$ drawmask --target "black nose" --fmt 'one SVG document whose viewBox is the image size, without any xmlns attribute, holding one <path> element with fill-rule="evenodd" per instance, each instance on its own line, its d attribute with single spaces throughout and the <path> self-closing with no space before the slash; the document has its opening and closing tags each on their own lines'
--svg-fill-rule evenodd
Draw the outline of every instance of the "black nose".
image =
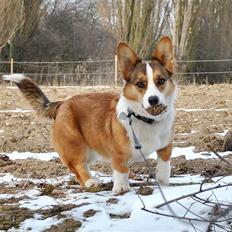
<svg viewBox="0 0 232 232">
<path fill-rule="evenodd" d="M 153 106 L 158 104 L 159 100 L 160 99 L 156 96 L 151 96 L 148 98 L 148 102 L 151 103 L 149 104 Z"/>
</svg>

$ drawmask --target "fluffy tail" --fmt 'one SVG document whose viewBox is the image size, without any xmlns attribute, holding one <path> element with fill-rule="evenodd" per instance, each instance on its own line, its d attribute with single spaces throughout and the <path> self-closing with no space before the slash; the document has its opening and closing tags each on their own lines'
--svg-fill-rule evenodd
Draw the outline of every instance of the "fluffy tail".
<svg viewBox="0 0 232 232">
<path fill-rule="evenodd" d="M 54 102 L 50 102 L 48 98 L 46 96 L 33 80 L 21 74 L 12 74 L 10 75 L 3 75 L 3 80 L 7 81 L 11 81 L 15 83 L 18 87 L 24 96 L 29 102 L 30 104 L 37 113 L 41 116 L 52 119 L 55 119 L 58 109 L 61 105 L 63 103 L 62 101 Z"/>
</svg>

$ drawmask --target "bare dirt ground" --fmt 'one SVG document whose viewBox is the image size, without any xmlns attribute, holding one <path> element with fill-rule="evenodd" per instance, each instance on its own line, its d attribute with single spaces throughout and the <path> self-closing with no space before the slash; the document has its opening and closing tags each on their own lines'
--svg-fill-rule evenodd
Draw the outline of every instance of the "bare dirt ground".
<svg viewBox="0 0 232 232">
<path fill-rule="evenodd" d="M 184 147 L 191 146 L 195 146 L 195 151 L 205 151 L 209 150 L 208 146 L 209 144 L 217 151 L 223 151 L 223 135 L 217 134 L 232 128 L 232 93 L 230 84 L 219 84 L 221 85 L 179 86 L 179 91 L 176 103 L 177 110 L 176 115 L 174 146 Z M 54 151 L 50 141 L 50 133 L 53 122 L 43 121 L 37 117 L 16 87 L 0 87 L 0 153 L 17 151 L 22 152 L 26 151 L 35 152 L 43 152 Z M 44 167 L 51 176 L 64 174 L 68 172 L 59 162 L 50 164 L 47 162 L 35 161 L 28 161 L 22 160 L 17 161 L 6 168 L 0 162 L 0 172 L 12 171 L 15 174 L 20 176 L 29 169 L 38 177 L 43 171 Z M 119 93 L 121 88 L 104 87 L 101 86 L 97 87 L 41 87 L 50 100 L 63 100 L 77 94 L 83 94 L 89 92 L 103 92 L 110 91 Z M 204 170 L 206 163 L 211 166 L 215 164 L 213 160 L 200 162 L 195 166 L 199 169 L 188 168 L 187 162 L 194 162 L 190 161 L 180 162 L 184 168 L 177 167 L 179 171 L 174 169 L 173 174 L 194 173 Z M 92 168 L 105 172 L 109 172 L 109 164 L 99 163 Z M 40 162 L 40 167 L 38 168 L 37 162 Z M 137 171 L 136 167 L 132 171 Z M 34 168 L 37 172 L 33 172 Z M 17 109 L 17 112 L 13 111 Z"/>
<path fill-rule="evenodd" d="M 179 92 L 176 104 L 177 111 L 176 115 L 175 132 L 175 137 L 174 144 L 178 146 L 196 146 L 196 151 L 206 150 L 208 142 L 218 151 L 221 151 L 223 142 L 221 136 L 216 134 L 232 128 L 232 93 L 230 84 L 219 84 L 221 85 L 183 86 L 179 86 Z M 31 108 L 21 95 L 17 88 L 0 88 L 0 152 L 24 151 L 39 152 L 53 151 L 50 141 L 50 132 L 52 122 L 44 122 L 37 118 L 34 112 L 11 112 L 11 110 L 19 109 L 24 110 L 30 110 Z M 41 87 L 50 100 L 63 100 L 77 94 L 83 94 L 87 92 L 104 92 L 108 91 L 115 92 L 120 92 L 120 88 L 100 87 L 70 87 L 66 88 L 50 87 Z"/>
</svg>

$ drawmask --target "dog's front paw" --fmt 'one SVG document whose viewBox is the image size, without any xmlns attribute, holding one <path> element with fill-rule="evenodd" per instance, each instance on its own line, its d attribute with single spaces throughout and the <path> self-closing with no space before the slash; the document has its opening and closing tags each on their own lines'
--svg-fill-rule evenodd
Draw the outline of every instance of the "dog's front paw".
<svg viewBox="0 0 232 232">
<path fill-rule="evenodd" d="M 85 187 L 88 188 L 99 186 L 101 183 L 100 184 L 99 180 L 92 178 L 88 179 L 85 183 Z"/>
<path fill-rule="evenodd" d="M 170 161 L 164 161 L 160 159 L 159 159 L 157 164 L 156 171 L 156 178 L 158 182 L 162 185 L 167 185 L 169 184 L 169 180 L 171 172 L 171 170 Z"/>
<path fill-rule="evenodd" d="M 121 173 L 117 171 L 114 170 L 114 183 L 113 187 L 112 192 L 117 194 L 130 191 L 130 188 L 128 180 L 128 173 Z"/>
<path fill-rule="evenodd" d="M 129 183 L 126 183 L 121 185 L 117 183 L 114 183 L 112 191 L 113 193 L 118 194 L 130 191 L 130 188 Z"/>
</svg>

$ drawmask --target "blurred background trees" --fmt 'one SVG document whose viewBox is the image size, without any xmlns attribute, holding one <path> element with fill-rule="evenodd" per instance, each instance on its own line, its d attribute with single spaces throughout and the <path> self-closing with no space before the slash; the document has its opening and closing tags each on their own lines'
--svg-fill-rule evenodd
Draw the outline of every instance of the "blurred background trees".
<svg viewBox="0 0 232 232">
<path fill-rule="evenodd" d="M 128 1 L 120 0 L 99 0 L 98 3 L 98 9 L 101 19 L 103 23 L 108 29 L 114 35 L 118 41 L 126 41 L 136 51 L 143 57 L 148 58 L 152 51 L 157 40 L 165 31 L 169 34 L 171 33 L 167 29 L 170 14 L 172 10 L 172 1 L 160 0 L 139 1 L 133 0 L 126 0 Z"/>
<path fill-rule="evenodd" d="M 0 22 L 1 20 L 0 27 L 0 49 L 6 46 L 11 46 L 13 41 L 16 36 L 18 39 L 27 40 L 33 37 L 33 35 L 37 27 L 40 17 L 40 7 L 43 0 L 32 0 L 28 1 L 20 0 L 14 0 L 10 1 L 6 0 L 2 0 L 0 3 Z"/>
<path fill-rule="evenodd" d="M 10 40 L 13 45 L 13 55 L 15 60 L 22 60 L 51 61 L 55 60 L 59 61 L 66 60 L 84 60 L 88 58 L 99 59 L 106 56 L 109 57 L 114 53 L 114 48 L 115 40 L 113 35 L 105 30 L 99 22 L 99 16 L 96 10 L 96 2 L 80 0 L 74 1 L 63 0 L 47 1 L 38 0 L 28 1 L 24 0 L 25 8 L 31 8 L 28 12 L 26 21 L 21 29 L 16 32 L 14 38 Z M 2 50 L 2 55 L 6 60 L 9 53 L 9 46 Z M 39 3 L 40 7 L 32 7 L 31 2 Z"/>
<path fill-rule="evenodd" d="M 232 48 L 231 44 L 232 40 L 231 12 L 232 8 L 232 0 L 215 0 L 213 1 L 201 1 L 196 15 L 196 21 L 194 27 L 197 34 L 193 38 L 191 42 L 191 48 L 188 49 L 188 54 L 187 58 L 195 60 L 213 60 L 228 59 L 232 59 Z M 202 62 L 190 64 L 186 67 L 188 71 L 192 71 L 197 70 L 201 72 L 207 70 L 211 72 L 221 72 L 225 71 L 232 70 L 232 61 L 217 61 L 213 62 Z M 216 81 L 220 81 L 223 76 L 227 77 L 231 80 L 231 74 L 225 74 L 226 75 L 210 74 L 209 79 L 210 82 Z"/>
<path fill-rule="evenodd" d="M 232 8 L 232 0 L 226 0 L 125 0 L 29 0 L 0 0 L 0 60 L 8 60 L 12 57 L 19 61 L 60 61 L 113 59 L 116 46 L 118 41 L 125 41 L 138 52 L 141 57 L 148 59 L 159 37 L 163 35 L 173 36 L 175 56 L 178 62 L 177 72 L 202 72 L 206 71 L 213 72 L 232 70 L 232 62 L 183 62 L 189 60 L 232 59 L 231 43 L 232 39 L 232 28 L 230 20 Z M 212 80 L 220 79 L 222 75 L 209 75 Z M 196 77 L 200 82 L 202 74 Z M 229 73 L 224 76 L 231 77 Z"/>
<path fill-rule="evenodd" d="M 6 0 L 2 0 L 1 2 L 0 13 L 0 48 L 4 47 L 14 36 L 14 34 L 17 30 L 21 28 L 24 22 L 23 0 L 14 0 L 10 1 Z"/>
</svg>

